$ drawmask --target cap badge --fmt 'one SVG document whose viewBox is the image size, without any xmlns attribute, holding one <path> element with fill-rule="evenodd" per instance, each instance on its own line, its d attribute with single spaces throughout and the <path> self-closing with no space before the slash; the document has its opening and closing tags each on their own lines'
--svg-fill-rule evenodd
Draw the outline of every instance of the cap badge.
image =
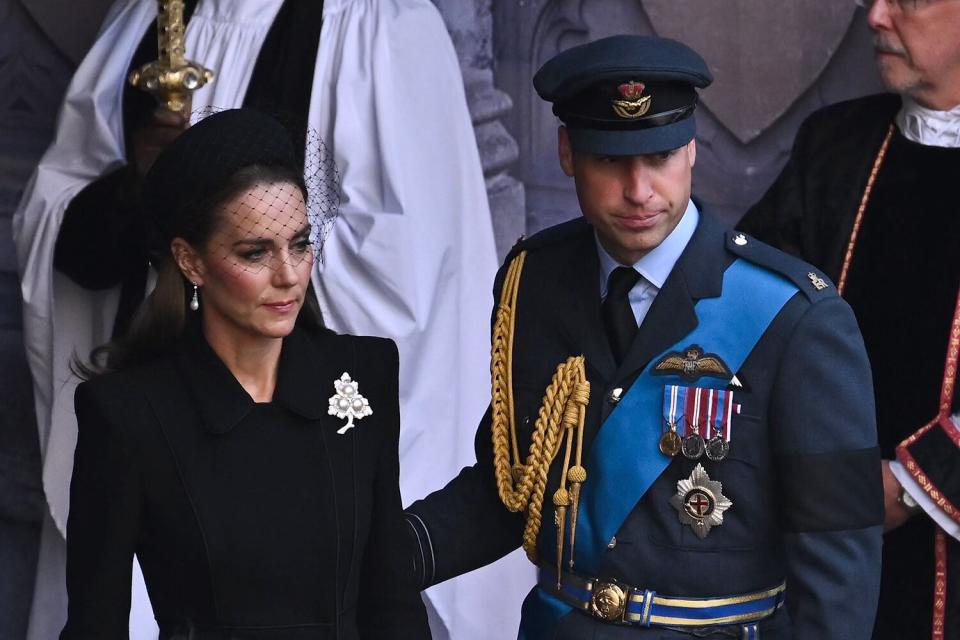
<svg viewBox="0 0 960 640">
<path fill-rule="evenodd" d="M 690 526 L 698 537 L 702 539 L 710 532 L 711 527 L 723 525 L 723 513 L 733 505 L 732 501 L 722 494 L 722 484 L 711 479 L 701 464 L 697 464 L 689 478 L 678 481 L 677 492 L 671 499 L 671 504 L 678 512 L 680 522 Z"/>
<path fill-rule="evenodd" d="M 618 90 L 622 98 L 612 100 L 612 106 L 616 114 L 622 118 L 627 119 L 635 119 L 641 117 L 647 113 L 651 105 L 651 95 L 643 96 L 642 94 L 645 89 L 645 84 L 637 81 L 630 81 L 619 85 Z"/>
<path fill-rule="evenodd" d="M 341 435 L 353 427 L 355 419 L 359 420 L 373 413 L 368 401 L 364 396 L 359 393 L 359 383 L 354 381 L 348 373 L 344 372 L 339 379 L 334 381 L 335 394 L 329 398 L 328 414 L 335 416 L 339 419 L 347 418 L 347 423 L 336 432 Z"/>
</svg>

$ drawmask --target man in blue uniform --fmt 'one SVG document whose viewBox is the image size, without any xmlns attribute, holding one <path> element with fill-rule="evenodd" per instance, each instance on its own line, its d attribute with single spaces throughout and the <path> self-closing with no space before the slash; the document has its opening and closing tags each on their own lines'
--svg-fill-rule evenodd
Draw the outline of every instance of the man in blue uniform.
<svg viewBox="0 0 960 640">
<path fill-rule="evenodd" d="M 540 569 L 540 580 L 523 604 L 520 638 L 805 638 L 854 640 L 869 637 L 877 600 L 883 502 L 869 366 L 853 315 L 822 273 L 745 235 L 726 230 L 690 198 L 697 92 L 713 80 L 703 60 L 685 45 L 660 38 L 617 36 L 570 49 L 544 64 L 533 83 L 560 119 L 559 153 L 562 170 L 574 179 L 583 216 L 521 241 L 508 256 L 495 284 L 493 400 L 476 436 L 477 461 L 441 490 L 412 505 L 407 513 L 424 587 L 488 563 L 521 544 Z"/>
</svg>

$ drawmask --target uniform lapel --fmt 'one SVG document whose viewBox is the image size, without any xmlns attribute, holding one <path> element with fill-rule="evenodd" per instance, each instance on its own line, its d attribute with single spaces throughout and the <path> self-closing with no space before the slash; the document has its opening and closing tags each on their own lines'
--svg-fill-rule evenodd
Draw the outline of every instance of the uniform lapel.
<svg viewBox="0 0 960 640">
<path fill-rule="evenodd" d="M 642 324 L 632 345 L 616 374 L 616 379 L 623 379 L 640 372 L 647 366 L 651 359 L 679 341 L 696 327 L 698 323 L 694 306 L 699 299 L 719 296 L 721 292 L 723 273 L 732 260 L 724 245 L 724 228 L 706 213 L 701 213 L 700 221 L 693 235 L 657 296 Z"/>
<path fill-rule="evenodd" d="M 615 361 L 602 323 L 600 307 L 599 264 L 592 228 L 585 224 L 585 232 L 578 240 L 574 255 L 585 257 L 580 260 L 572 259 L 566 262 L 563 270 L 560 290 L 567 299 L 563 309 L 568 310 L 562 313 L 562 332 L 573 350 L 584 355 L 588 366 L 605 379 L 609 380 L 616 369 Z"/>
</svg>

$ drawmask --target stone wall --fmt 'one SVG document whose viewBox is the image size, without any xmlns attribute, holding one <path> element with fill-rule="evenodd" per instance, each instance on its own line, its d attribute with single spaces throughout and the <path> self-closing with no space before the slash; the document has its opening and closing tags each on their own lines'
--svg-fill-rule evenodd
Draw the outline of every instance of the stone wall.
<svg viewBox="0 0 960 640">
<path fill-rule="evenodd" d="M 443 16 L 458 55 L 463 75 L 469 109 L 472 117 L 485 178 L 499 257 L 503 258 L 508 250 L 525 229 L 525 205 L 523 185 L 510 175 L 509 169 L 516 164 L 519 157 L 519 146 L 503 125 L 503 118 L 513 107 L 513 101 L 508 94 L 496 88 L 494 78 L 492 0 L 433 0 Z"/>
</svg>

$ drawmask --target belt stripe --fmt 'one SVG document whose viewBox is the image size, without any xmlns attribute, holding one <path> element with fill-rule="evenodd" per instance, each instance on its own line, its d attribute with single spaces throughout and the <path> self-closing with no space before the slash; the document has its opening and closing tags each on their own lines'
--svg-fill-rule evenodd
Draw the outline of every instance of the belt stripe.
<svg viewBox="0 0 960 640">
<path fill-rule="evenodd" d="M 653 591 L 634 589 L 621 585 L 627 595 L 623 617 L 624 622 L 646 626 L 699 626 L 724 625 L 758 621 L 770 616 L 784 604 L 785 584 L 781 583 L 776 587 L 761 591 L 727 597 L 689 598 L 662 596 Z M 586 580 L 572 573 L 564 572 L 558 590 L 555 569 L 541 571 L 540 588 L 559 597 L 568 604 L 583 611 L 590 612 L 594 586 L 605 581 L 599 580 Z M 743 630 L 744 638 L 759 638 L 758 625 L 750 625 Z"/>
</svg>

